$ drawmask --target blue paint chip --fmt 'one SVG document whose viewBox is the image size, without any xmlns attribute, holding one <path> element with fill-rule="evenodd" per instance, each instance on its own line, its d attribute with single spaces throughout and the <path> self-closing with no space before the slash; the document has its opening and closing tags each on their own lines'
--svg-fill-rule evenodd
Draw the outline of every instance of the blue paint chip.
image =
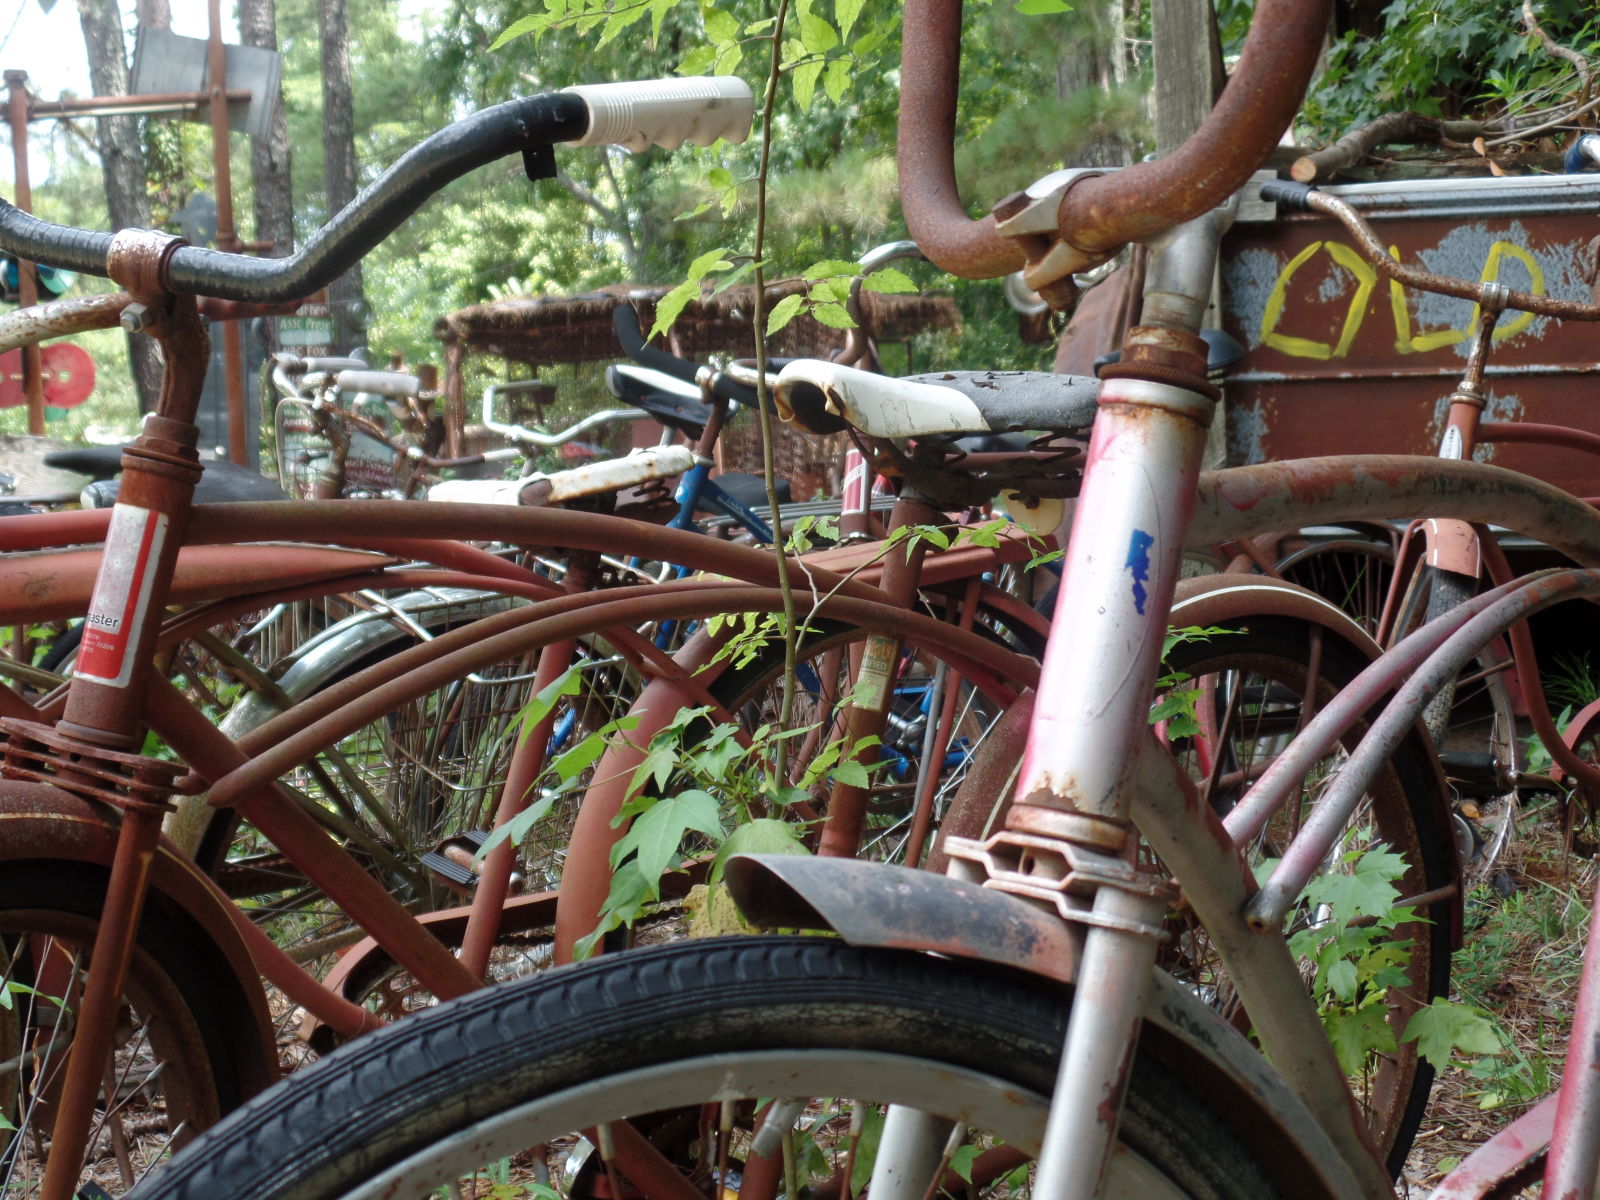
<svg viewBox="0 0 1600 1200">
<path fill-rule="evenodd" d="M 1149 551 L 1154 541 L 1153 537 L 1144 531 L 1135 529 L 1132 534 L 1125 565 L 1133 575 L 1132 594 L 1138 614 L 1144 615 L 1147 593 L 1144 585 L 1149 579 L 1150 562 Z"/>
</svg>

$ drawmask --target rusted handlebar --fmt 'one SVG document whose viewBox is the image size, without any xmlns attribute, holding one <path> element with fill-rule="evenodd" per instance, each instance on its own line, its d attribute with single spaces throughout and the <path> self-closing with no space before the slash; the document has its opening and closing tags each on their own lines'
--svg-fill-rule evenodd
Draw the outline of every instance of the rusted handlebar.
<svg viewBox="0 0 1600 1200">
<path fill-rule="evenodd" d="M 1226 199 L 1266 157 L 1299 107 L 1326 30 L 1330 0 L 1260 0 L 1240 62 L 1212 113 L 1192 137 L 1167 158 L 1080 181 L 1061 202 L 1062 238 L 1085 252 L 1110 251 L 1198 216 Z M 907 0 L 903 38 L 899 153 L 900 193 L 909 231 L 929 259 L 947 271 L 969 278 L 995 277 L 1023 266 L 1022 252 L 997 233 L 992 216 L 971 220 L 962 206 L 954 174 L 953 147 L 962 0 Z"/>
</svg>

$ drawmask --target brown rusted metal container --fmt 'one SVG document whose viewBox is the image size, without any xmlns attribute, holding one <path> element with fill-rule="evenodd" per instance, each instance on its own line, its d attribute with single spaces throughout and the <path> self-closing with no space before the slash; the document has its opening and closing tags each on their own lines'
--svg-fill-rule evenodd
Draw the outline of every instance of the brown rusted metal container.
<svg viewBox="0 0 1600 1200">
<path fill-rule="evenodd" d="M 1224 246 L 1221 277 L 1224 327 L 1248 349 L 1227 380 L 1227 448 L 1229 465 L 1342 453 L 1437 453 L 1447 401 L 1465 362 L 1477 311 L 1471 302 L 1405 291 L 1374 274 L 1340 224 L 1315 214 L 1277 216 L 1270 205 L 1247 202 Z M 1410 181 L 1336 186 L 1326 189 L 1358 207 L 1397 257 L 1430 270 L 1573 300 L 1589 300 L 1591 240 L 1600 234 L 1600 175 Z M 1488 373 L 1486 420 L 1558 423 L 1600 434 L 1600 327 L 1507 312 L 1496 329 Z M 1480 447 L 1476 457 L 1530 474 L 1586 497 L 1600 496 L 1600 457 L 1565 448 L 1509 444 Z"/>
</svg>

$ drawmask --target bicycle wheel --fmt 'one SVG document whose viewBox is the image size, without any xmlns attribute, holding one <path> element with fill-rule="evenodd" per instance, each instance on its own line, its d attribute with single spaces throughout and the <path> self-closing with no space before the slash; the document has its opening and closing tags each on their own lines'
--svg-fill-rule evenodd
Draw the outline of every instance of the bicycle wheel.
<svg viewBox="0 0 1600 1200">
<path fill-rule="evenodd" d="M 745 1197 L 843 1195 L 875 1165 L 884 1102 L 895 1102 L 958 1121 L 969 1131 L 959 1163 L 974 1185 L 947 1174 L 955 1190 L 1007 1196 L 1025 1188 L 1059 1054 L 1070 995 L 1035 979 L 899 951 L 860 949 L 814 939 L 762 938 L 651 948 L 474 994 L 361 1040 L 298 1075 L 215 1130 L 139 1190 L 140 1200 L 241 1196 L 264 1200 L 391 1195 L 532 1195 L 539 1181 L 564 1175 L 569 1198 L 697 1192 Z M 1266 1197 L 1281 1194 L 1243 1145 L 1242 1121 L 1279 1134 L 1280 1169 L 1296 1152 L 1269 1112 L 1245 1099 L 1239 1111 L 1217 1112 L 1154 1058 L 1142 1053 L 1132 1077 L 1108 1195 L 1146 1199 Z M 653 1162 L 658 1174 L 637 1190 L 615 1158 L 587 1152 L 590 1141 L 617 1146 L 622 1161 Z M 944 1167 L 935 1148 L 921 1175 Z M 1316 1188 L 1306 1172 L 1294 1194 Z M 769 1111 L 778 1114 L 753 1143 Z M 652 1149 L 628 1158 L 641 1141 Z"/>
<path fill-rule="evenodd" d="M 513 756 L 520 745 L 522 716 L 534 693 L 536 653 L 465 675 L 393 708 L 279 779 L 400 900 L 419 912 L 465 904 L 473 884 L 472 859 L 482 838 L 489 832 Z M 295 659 L 280 680 L 279 695 L 251 694 L 222 727 L 235 738 L 281 712 L 283 702 L 303 702 L 355 678 L 360 672 L 417 644 L 417 627 L 433 637 L 510 604 L 503 598 L 452 592 L 431 598 L 427 610 L 408 609 L 400 619 L 381 611 L 356 617 L 320 636 L 315 647 Z M 290 953 L 308 961 L 360 936 L 296 868 L 231 813 L 218 813 L 207 829 L 196 858 L 212 867 L 225 891 L 250 901 L 258 919 L 269 920 Z M 572 660 L 581 685 L 577 695 L 563 698 L 550 743 L 558 751 L 618 714 L 635 690 L 628 666 L 597 640 L 581 645 Z M 538 839 L 522 844 L 520 885 L 537 891 L 557 881 L 576 792 L 537 826 Z"/>
<path fill-rule="evenodd" d="M 1368 663 L 1364 654 L 1318 625 L 1286 617 L 1255 617 L 1224 622 L 1215 632 L 1178 643 L 1168 655 L 1167 669 L 1178 677 L 1170 689 L 1193 695 L 1193 723 L 1179 735 L 1169 722 L 1167 743 L 1218 814 L 1229 812 L 1305 723 Z M 1422 1117 L 1434 1072 L 1418 1055 L 1416 1044 L 1399 1041 L 1412 1014 L 1447 991 L 1451 947 L 1449 901 L 1439 899 L 1394 929 L 1385 949 L 1405 976 L 1388 986 L 1382 1000 L 1384 1018 L 1396 1047 L 1367 1055 L 1352 1077 L 1353 1089 L 1365 1108 L 1372 1133 L 1394 1172 L 1401 1166 Z M 1397 905 L 1454 884 L 1450 843 L 1434 802 L 1426 747 L 1414 738 L 1400 747 L 1348 823 L 1346 834 L 1324 863 L 1324 872 L 1353 873 L 1366 850 L 1385 849 L 1399 857 L 1392 879 Z M 1250 1025 L 1204 929 L 1180 914 L 1174 919 L 1172 940 L 1163 951 L 1164 965 L 1245 1032 Z M 1249 850 L 1253 863 L 1279 858 L 1363 732 L 1359 726 L 1347 733 L 1344 743 L 1309 772 L 1298 800 L 1273 816 Z M 1336 916 L 1323 904 L 1307 904 L 1293 915 L 1289 933 L 1334 927 Z M 1357 1020 L 1357 1007 L 1341 1007 L 1337 996 L 1323 995 L 1326 1021 Z M 1308 961 L 1305 974 L 1311 987 L 1316 970 Z M 1358 1005 L 1374 1000 L 1363 993 L 1354 998 Z"/>
<path fill-rule="evenodd" d="M 211 976 L 195 956 L 181 919 L 152 905 L 141 922 L 123 996 L 124 1009 L 93 1124 L 82 1182 L 100 1188 L 82 1195 L 123 1195 L 153 1166 L 244 1100 L 247 1086 Z M 0 1008 L 0 1049 L 7 1052 L 0 1084 L 0 1193 L 8 1198 L 38 1195 L 49 1153 L 50 1133 L 73 1035 L 74 1012 L 103 905 L 106 872 L 78 864 L 13 861 L 0 875 L 0 984 L 8 1003 Z"/>
<path fill-rule="evenodd" d="M 1470 887 L 1492 872 L 1512 827 L 1517 807 L 1516 783 L 1524 756 L 1517 738 L 1516 714 L 1505 682 L 1512 665 L 1507 648 L 1494 642 L 1426 710 L 1424 719 L 1456 799 L 1456 836 Z M 1318 593 L 1342 609 L 1375 637 L 1393 578 L 1393 552 L 1388 544 L 1351 537 L 1311 545 L 1284 558 L 1277 567 L 1281 577 Z M 1391 643 L 1471 597 L 1478 591 L 1478 580 L 1423 564 L 1409 582 L 1390 635 Z"/>
</svg>

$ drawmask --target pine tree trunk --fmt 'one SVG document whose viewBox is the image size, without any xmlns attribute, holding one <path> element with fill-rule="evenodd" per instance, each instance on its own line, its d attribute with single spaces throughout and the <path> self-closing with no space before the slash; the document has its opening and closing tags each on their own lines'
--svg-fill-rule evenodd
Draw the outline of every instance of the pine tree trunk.
<svg viewBox="0 0 1600 1200">
<path fill-rule="evenodd" d="M 357 177 L 354 140 L 354 109 L 345 0 L 322 0 L 318 7 L 323 75 L 324 150 L 328 209 L 330 216 L 343 208 L 357 193 Z M 335 351 L 344 353 L 362 343 L 366 311 L 359 263 L 329 288 L 334 323 Z M 352 318 L 359 312 L 360 322 Z"/>
<path fill-rule="evenodd" d="M 116 116 L 98 118 L 98 144 L 109 216 L 113 229 L 145 228 L 150 225 L 145 166 L 138 117 Z M 99 96 L 120 96 L 128 93 L 129 74 L 119 6 L 115 0 L 79 0 L 80 22 L 88 54 L 92 90 Z M 146 336 L 133 336 L 128 340 L 141 411 L 152 411 L 159 396 L 161 367 L 154 342 Z"/>
<path fill-rule="evenodd" d="M 294 249 L 293 198 L 291 182 L 291 155 L 281 92 L 274 100 L 273 116 L 268 136 L 251 140 L 251 162 L 254 185 L 254 238 L 272 243 L 272 248 L 264 253 L 270 257 L 287 257 Z M 275 0 L 239 0 L 238 8 L 241 38 L 244 45 L 277 51 Z"/>
</svg>

